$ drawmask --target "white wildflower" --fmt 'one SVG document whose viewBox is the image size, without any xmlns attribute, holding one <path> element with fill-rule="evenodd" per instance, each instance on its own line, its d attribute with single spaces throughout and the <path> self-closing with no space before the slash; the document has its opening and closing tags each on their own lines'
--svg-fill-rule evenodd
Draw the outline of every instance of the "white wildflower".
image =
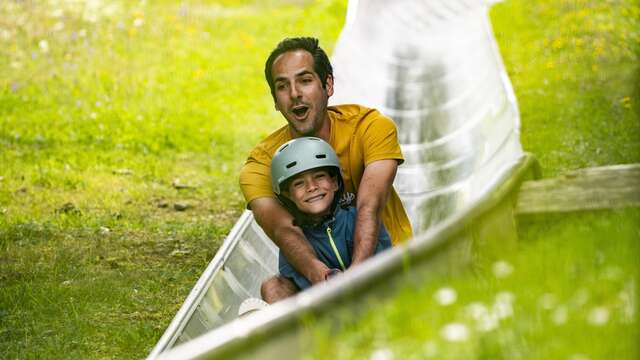
<svg viewBox="0 0 640 360">
<path fill-rule="evenodd" d="M 513 300 L 513 294 L 507 292 L 499 293 L 496 297 L 496 302 L 491 307 L 491 309 L 487 308 L 483 303 L 472 303 L 467 306 L 465 310 L 476 322 L 476 326 L 475 327 L 478 331 L 485 332 L 491 331 L 498 328 L 500 320 L 512 316 L 513 312 L 511 304 Z"/>
<path fill-rule="evenodd" d="M 108 227 L 103 226 L 102 225 L 99 229 L 100 234 L 104 235 L 108 235 L 111 231 Z"/>
<path fill-rule="evenodd" d="M 95 112 L 91 112 L 93 113 L 90 113 L 89 117 L 92 119 L 95 119 L 93 120 L 97 119 L 97 114 Z"/>
<path fill-rule="evenodd" d="M 424 344 L 423 349 L 425 357 L 430 358 L 436 357 L 438 354 L 438 346 L 436 342 L 432 340 L 431 340 L 429 341 L 428 341 Z"/>
<path fill-rule="evenodd" d="M 98 18 L 96 14 L 92 13 L 85 12 L 83 19 L 88 22 L 95 23 L 98 21 Z"/>
<path fill-rule="evenodd" d="M 7 41 L 11 39 L 11 32 L 8 30 L 4 29 L 0 29 L 0 37 L 3 40 Z"/>
<path fill-rule="evenodd" d="M 496 296 L 496 300 L 492 308 L 492 312 L 496 315 L 498 319 L 504 319 L 513 315 L 513 310 L 512 303 L 513 295 L 509 293 L 501 293 Z"/>
<path fill-rule="evenodd" d="M 602 326 L 606 324 L 609 320 L 609 311 L 605 306 L 600 306 L 592 309 L 589 313 L 588 317 L 588 321 L 591 325 L 598 326 Z"/>
<path fill-rule="evenodd" d="M 136 27 L 140 27 L 144 24 L 144 20 L 141 18 L 136 18 L 133 23 L 133 26 Z"/>
<path fill-rule="evenodd" d="M 466 312 L 471 318 L 475 320 L 476 324 L 476 329 L 482 332 L 492 331 L 498 327 L 499 320 L 495 313 L 491 311 L 483 304 L 478 302 L 470 303 L 466 308 Z"/>
<path fill-rule="evenodd" d="M 549 293 L 545 293 L 540 297 L 539 301 L 540 307 L 541 307 L 546 310 L 550 310 L 554 308 L 556 306 L 557 302 L 557 298 L 555 294 Z"/>
<path fill-rule="evenodd" d="M 467 315 L 468 313 L 470 317 L 475 320 L 479 320 L 483 315 L 484 317 L 487 313 L 488 315 L 488 310 L 486 306 L 483 304 L 478 302 L 468 304 L 466 308 Z"/>
<path fill-rule="evenodd" d="M 84 5 L 83 14 L 83 19 L 89 22 L 97 22 L 101 7 L 103 6 L 102 1 L 98 0 L 87 0 Z"/>
<path fill-rule="evenodd" d="M 65 26 L 64 22 L 60 21 L 53 25 L 53 31 L 59 31 L 63 30 Z"/>
<path fill-rule="evenodd" d="M 459 342 L 466 341 L 469 337 L 469 331 L 466 325 L 459 323 L 449 323 L 442 328 L 441 332 L 441 336 L 446 340 L 452 342 Z"/>
<path fill-rule="evenodd" d="M 63 16 L 64 14 L 64 10 L 59 8 L 52 11 L 51 16 L 55 18 L 59 18 Z"/>
<path fill-rule="evenodd" d="M 375 350 L 371 353 L 370 360 L 392 360 L 393 358 L 393 353 L 390 349 L 386 348 L 382 349 L 379 349 Z"/>
<path fill-rule="evenodd" d="M 493 305 L 493 313 L 501 320 L 513 316 L 513 308 L 510 303 L 496 303 L 494 304 Z"/>
<path fill-rule="evenodd" d="M 559 326 L 562 325 L 566 324 L 568 319 L 568 311 L 566 306 L 561 305 L 556 308 L 553 312 L 551 316 L 551 319 L 554 324 Z"/>
<path fill-rule="evenodd" d="M 117 15 L 117 14 L 121 12 L 121 9 L 118 3 L 112 2 L 112 3 L 107 5 L 103 7 L 102 11 L 102 15 L 103 15 L 107 17 L 113 17 Z"/>
<path fill-rule="evenodd" d="M 505 261 L 501 260 L 496 262 L 495 262 L 492 267 L 493 272 L 495 277 L 498 278 L 505 278 L 512 274 L 514 269 L 512 265 Z"/>
<path fill-rule="evenodd" d="M 492 331 L 498 327 L 499 323 L 499 319 L 495 312 L 488 312 L 484 314 L 478 319 L 476 327 L 479 331 L 484 332 Z"/>
<path fill-rule="evenodd" d="M 43 53 L 47 53 L 49 50 L 49 44 L 47 40 L 41 40 L 38 44 L 38 45 L 40 49 Z"/>
<path fill-rule="evenodd" d="M 453 304 L 457 299 L 457 295 L 456 291 L 452 288 L 446 287 L 438 289 L 434 295 L 435 300 L 440 304 L 440 305 L 445 306 Z"/>
<path fill-rule="evenodd" d="M 515 296 L 511 292 L 507 291 L 503 291 L 496 294 L 496 300 L 494 301 L 501 303 L 507 303 L 511 304 L 514 300 Z"/>
</svg>

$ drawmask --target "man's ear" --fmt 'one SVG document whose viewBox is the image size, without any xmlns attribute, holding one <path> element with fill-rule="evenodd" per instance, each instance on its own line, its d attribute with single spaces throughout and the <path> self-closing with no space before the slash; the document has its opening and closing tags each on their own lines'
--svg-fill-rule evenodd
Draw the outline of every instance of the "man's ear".
<svg viewBox="0 0 640 360">
<path fill-rule="evenodd" d="M 334 80 L 332 75 L 328 75 L 326 80 L 325 89 L 328 97 L 330 97 L 333 95 L 334 91 L 333 84 L 334 86 Z"/>
</svg>

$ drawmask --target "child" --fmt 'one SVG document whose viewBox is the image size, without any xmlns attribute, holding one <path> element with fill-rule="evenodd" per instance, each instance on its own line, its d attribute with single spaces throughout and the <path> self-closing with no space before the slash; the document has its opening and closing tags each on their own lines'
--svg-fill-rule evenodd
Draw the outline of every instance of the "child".
<svg viewBox="0 0 640 360">
<path fill-rule="evenodd" d="M 318 259 L 332 269 L 331 276 L 350 267 L 353 251 L 353 239 L 355 228 L 356 210 L 354 206 L 344 207 L 339 205 L 344 189 L 339 160 L 331 146 L 321 139 L 313 137 L 302 137 L 289 141 L 278 148 L 271 162 L 271 174 L 273 190 L 286 209 L 294 216 L 295 224 L 300 227 L 315 251 Z M 291 266 L 280 250 L 279 257 L 279 270 L 281 275 L 291 280 L 301 289 L 307 289 L 312 284 Z M 375 254 L 391 246 L 391 240 L 385 228 L 381 223 Z"/>
</svg>

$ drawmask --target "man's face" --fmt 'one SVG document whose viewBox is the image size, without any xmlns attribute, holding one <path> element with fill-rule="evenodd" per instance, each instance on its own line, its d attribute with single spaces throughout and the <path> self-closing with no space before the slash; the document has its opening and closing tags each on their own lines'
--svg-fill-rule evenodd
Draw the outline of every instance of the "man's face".
<svg viewBox="0 0 640 360">
<path fill-rule="evenodd" d="M 331 176 L 327 170 L 321 169 L 312 169 L 297 175 L 290 181 L 284 195 L 288 197 L 296 206 L 300 211 L 313 217 L 320 217 L 328 214 L 336 192 L 338 189 L 338 183 L 336 178 Z"/>
<path fill-rule="evenodd" d="M 327 107 L 328 99 L 333 93 L 333 79 L 329 76 L 325 88 L 314 68 L 313 56 L 305 50 L 296 50 L 284 53 L 277 57 L 272 66 L 272 72 L 274 83 L 276 109 L 286 118 L 292 131 L 293 137 L 308 136 L 318 136 L 327 119 Z"/>
</svg>

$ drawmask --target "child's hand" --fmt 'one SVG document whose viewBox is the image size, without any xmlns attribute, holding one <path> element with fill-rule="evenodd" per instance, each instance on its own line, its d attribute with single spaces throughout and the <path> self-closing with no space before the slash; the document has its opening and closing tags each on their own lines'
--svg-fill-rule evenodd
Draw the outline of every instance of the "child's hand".
<svg viewBox="0 0 640 360">
<path fill-rule="evenodd" d="M 329 269 L 327 273 L 325 275 L 325 280 L 328 280 L 333 277 L 337 275 L 343 271 L 338 270 L 340 269 L 332 268 L 334 269 Z"/>
</svg>

